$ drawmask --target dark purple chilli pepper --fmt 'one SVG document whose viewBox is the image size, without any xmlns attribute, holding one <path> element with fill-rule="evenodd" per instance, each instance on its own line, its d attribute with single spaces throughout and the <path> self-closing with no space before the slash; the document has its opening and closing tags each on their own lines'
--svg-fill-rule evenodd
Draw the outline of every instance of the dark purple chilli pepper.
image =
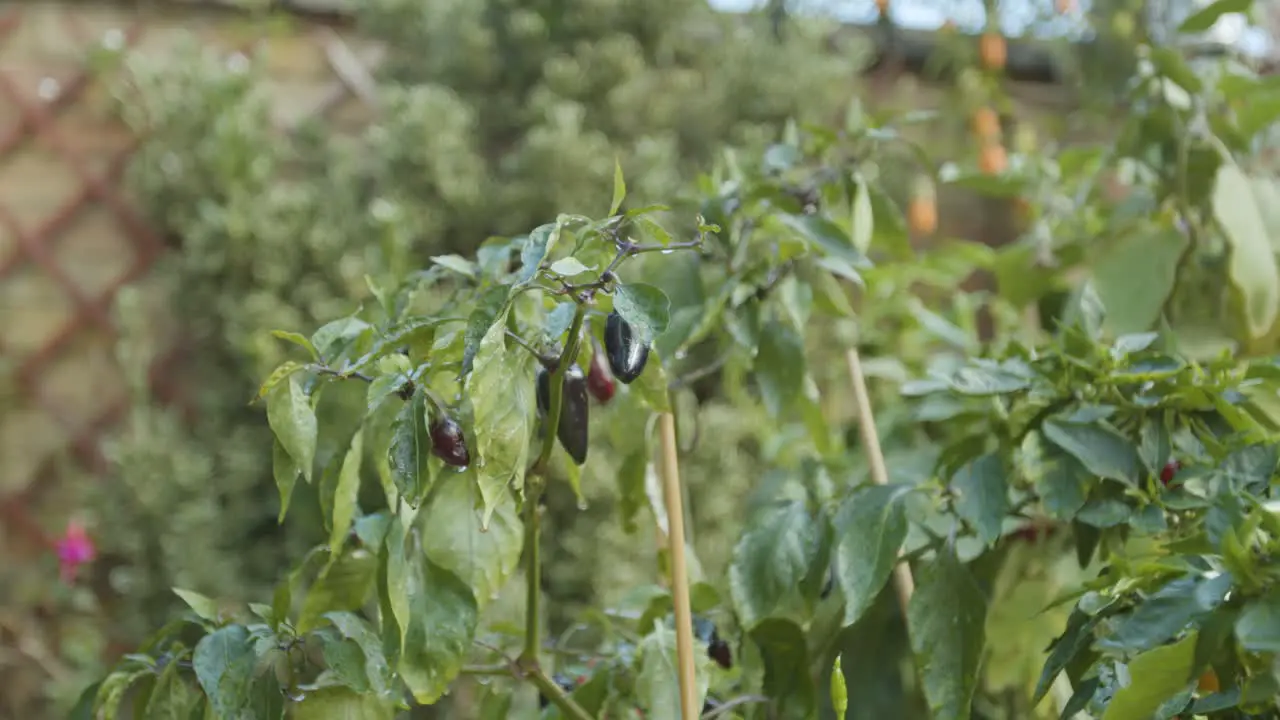
<svg viewBox="0 0 1280 720">
<path fill-rule="evenodd" d="M 607 318 L 604 335 L 606 353 L 612 372 L 617 379 L 625 384 L 630 384 L 642 374 L 650 351 L 649 345 L 640 343 L 631 325 L 614 310 Z"/>
</svg>

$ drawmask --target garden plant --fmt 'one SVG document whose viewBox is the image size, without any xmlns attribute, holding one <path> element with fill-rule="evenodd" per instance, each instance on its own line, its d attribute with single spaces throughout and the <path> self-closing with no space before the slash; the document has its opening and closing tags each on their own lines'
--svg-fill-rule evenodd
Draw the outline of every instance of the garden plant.
<svg viewBox="0 0 1280 720">
<path fill-rule="evenodd" d="M 614 162 L 611 206 L 599 217 L 562 213 L 522 235 L 487 238 L 470 254 L 437 254 L 394 272 L 365 275 L 368 302 L 315 328 L 280 328 L 272 336 L 293 354 L 266 377 L 254 401 L 269 422 L 281 521 L 304 489 L 317 495 L 324 539 L 281 578 L 273 595 L 245 605 L 179 588 L 188 609 L 83 695 L 82 717 L 357 718 L 427 717 L 449 697 L 457 717 L 679 718 L 690 694 L 701 717 L 744 718 L 1236 718 L 1275 717 L 1280 646 L 1280 512 L 1271 489 L 1280 466 L 1280 367 L 1274 358 L 1280 291 L 1270 179 L 1255 159 L 1280 108 L 1276 84 L 1228 58 L 1194 69 L 1172 49 L 1139 44 L 1135 74 L 1123 93 L 1130 113 L 1113 142 L 1008 158 L 990 115 L 975 116 L 976 156 L 938 167 L 906 138 L 927 115 L 884 118 L 850 109 L 841 127 L 794 123 L 762 152 L 729 152 L 700 180 L 696 199 L 673 194 L 670 206 L 629 204 L 622 163 Z M 563 528 L 547 522 L 546 499 L 606 482 L 616 487 L 615 519 L 642 547 L 654 537 L 653 578 L 549 634 L 544 548 Z M 715 400 L 762 420 L 755 436 L 730 449 L 762 459 L 725 574 L 703 572 L 695 538 L 685 545 L 675 469 L 688 446 L 720 442 L 698 428 L 699 406 Z M 1021 200 L 1028 230 L 1004 248 L 946 238 L 916 247 L 938 228 L 935 185 Z M 880 178 L 902 164 L 921 173 L 903 212 Z M 622 459 L 610 477 L 582 471 L 602 436 Z M 1222 0 L 1185 21 L 1184 31 L 1202 29 L 1240 3 Z M 996 278 L 993 291 L 956 291 L 977 270 Z M 683 471 L 680 481 L 705 493 L 724 478 Z M 983 35 L 984 69 L 998 74 L 1006 59 Z M 1129 190 L 1117 201 L 1102 189 L 1117 177 Z M 356 412 L 324 413 L 329 402 Z"/>
</svg>

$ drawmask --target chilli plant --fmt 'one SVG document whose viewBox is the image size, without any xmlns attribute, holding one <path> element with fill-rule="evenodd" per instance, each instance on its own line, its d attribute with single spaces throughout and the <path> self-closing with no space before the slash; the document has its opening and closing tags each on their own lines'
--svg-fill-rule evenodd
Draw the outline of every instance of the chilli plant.
<svg viewBox="0 0 1280 720">
<path fill-rule="evenodd" d="M 655 718 L 772 718 L 853 717 L 1014 718 L 1052 716 L 1137 720 L 1196 715 L 1237 719 L 1275 710 L 1280 629 L 1280 521 L 1271 498 L 1280 452 L 1259 399 L 1280 391 L 1280 367 L 1270 361 L 1186 361 L 1166 333 L 1104 336 L 1104 307 L 1086 283 L 1050 336 L 937 354 L 922 376 L 901 386 L 917 450 L 912 472 L 882 457 L 858 353 L 849 287 L 894 281 L 864 254 L 889 242 L 890 264 L 918 262 L 896 232 L 903 222 L 892 201 L 875 187 L 872 157 L 893 127 L 850 128 L 847 133 L 793 133 L 754 162 L 729 162 L 708 181 L 695 222 L 662 206 L 624 209 L 625 184 L 617 171 L 611 210 L 602 220 L 567 213 L 521 237 L 488 239 L 471 258 L 443 256 L 404 280 L 367 279 L 373 303 L 310 334 L 278 332 L 299 354 L 275 370 L 259 390 L 272 430 L 282 518 L 299 488 L 315 488 L 328 537 L 282 579 L 270 601 L 241 607 L 179 589 L 190 608 L 85 694 L 85 716 L 261 718 L 392 718 L 403 712 L 422 717 L 448 695 L 462 717 Z M 633 430 L 617 478 L 619 520 L 631 531 L 647 506 L 663 543 L 657 558 L 671 586 L 635 587 L 618 606 L 591 610 L 563 633 L 544 638 L 541 501 L 559 480 L 568 493 L 589 482 L 592 402 L 618 405 Z M 753 451 L 767 462 L 724 579 L 705 576 L 682 537 L 670 419 L 680 395 L 707 387 L 770 419 Z M 1077 581 L 1031 608 L 1010 605 L 1019 585 L 1045 570 L 1018 553 L 1029 541 L 1056 548 L 1075 565 Z M 1050 646 L 1019 653 L 1018 612 L 1054 617 Z M 337 392 L 363 395 L 363 415 L 319 423 L 316 403 Z M 848 368 L 847 383 L 815 382 L 827 356 Z M 1040 668 L 1025 682 L 992 677 L 1029 658 Z M 859 419 L 860 443 L 846 441 L 845 419 Z M 906 629 L 899 644 L 880 625 Z M 942 315 L 916 313 L 942 328 Z"/>
</svg>

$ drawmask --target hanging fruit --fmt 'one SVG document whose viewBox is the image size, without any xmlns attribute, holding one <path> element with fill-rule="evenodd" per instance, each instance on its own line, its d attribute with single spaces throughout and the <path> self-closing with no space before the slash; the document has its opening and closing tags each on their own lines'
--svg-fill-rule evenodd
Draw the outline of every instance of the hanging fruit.
<svg viewBox="0 0 1280 720">
<path fill-rule="evenodd" d="M 983 146 L 979 155 L 979 169 L 983 174 L 996 175 L 1003 173 L 1007 169 L 1008 161 L 1005 148 L 998 143 L 990 143 Z"/>
<path fill-rule="evenodd" d="M 433 452 L 447 464 L 456 467 L 465 467 L 469 465 L 469 453 L 461 426 L 452 418 L 446 415 L 439 418 L 429 427 L 429 433 L 432 443 Z"/>
<path fill-rule="evenodd" d="M 914 183 L 912 194 L 908 206 L 908 222 L 911 232 L 918 237 L 925 237 L 930 236 L 936 232 L 938 223 L 936 192 L 930 179 L 921 175 Z"/>
<path fill-rule="evenodd" d="M 607 404 L 612 398 L 616 391 L 616 383 L 605 359 L 605 353 L 593 339 L 593 351 L 587 375 L 587 388 L 591 395 L 601 404 Z"/>
<path fill-rule="evenodd" d="M 575 364 L 570 366 L 565 373 L 563 380 L 563 394 L 557 433 L 557 437 L 576 465 L 585 464 L 589 440 L 589 410 L 587 384 L 585 376 L 580 367 Z M 544 414 L 550 411 L 550 370 L 545 366 L 538 370 L 536 389 L 538 407 Z"/>
<path fill-rule="evenodd" d="M 979 47 L 979 55 L 981 66 L 985 69 L 991 71 L 998 71 L 1004 69 L 1007 59 L 1007 44 L 1004 37 L 999 32 L 989 31 L 980 36 Z"/>
<path fill-rule="evenodd" d="M 631 325 L 615 311 L 608 316 L 604 334 L 604 340 L 607 357 L 614 376 L 625 384 L 630 384 L 642 375 L 649 353 L 649 346 L 639 342 Z"/>
<path fill-rule="evenodd" d="M 972 129 L 976 138 L 984 143 L 998 140 L 1001 134 L 1001 123 L 998 115 L 991 107 L 980 107 L 974 113 L 972 119 Z"/>
<path fill-rule="evenodd" d="M 1211 668 L 1205 671 L 1198 679 L 1197 684 L 1197 690 L 1203 694 L 1209 694 L 1219 692 L 1221 688 L 1219 679 L 1215 671 Z"/>
</svg>

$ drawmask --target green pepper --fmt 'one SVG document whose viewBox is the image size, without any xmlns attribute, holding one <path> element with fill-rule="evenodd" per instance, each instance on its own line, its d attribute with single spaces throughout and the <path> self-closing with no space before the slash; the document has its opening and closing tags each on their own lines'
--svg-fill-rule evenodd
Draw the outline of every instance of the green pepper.
<svg viewBox="0 0 1280 720">
<path fill-rule="evenodd" d="M 589 439 L 588 425 L 589 417 L 588 391 L 586 378 L 580 367 L 574 363 L 566 370 L 563 380 L 563 394 L 557 436 L 561 444 L 578 466 L 585 463 Z M 544 414 L 550 411 L 550 372 L 545 366 L 539 369 L 537 377 L 537 400 L 539 408 Z"/>
<path fill-rule="evenodd" d="M 606 354 L 612 371 L 615 377 L 625 384 L 629 384 L 642 375 L 650 351 L 649 346 L 639 342 L 631 325 L 614 310 L 607 318 L 604 336 Z"/>
</svg>

